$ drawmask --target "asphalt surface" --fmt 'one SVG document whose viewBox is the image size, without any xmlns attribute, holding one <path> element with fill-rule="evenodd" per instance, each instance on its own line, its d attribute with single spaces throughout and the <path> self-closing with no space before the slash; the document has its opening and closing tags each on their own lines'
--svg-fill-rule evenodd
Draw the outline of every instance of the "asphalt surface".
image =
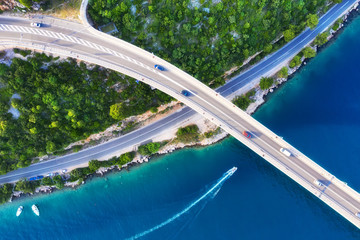
<svg viewBox="0 0 360 240">
<path fill-rule="evenodd" d="M 214 122 L 300 184 L 320 198 L 359 227 L 360 219 L 354 217 L 354 213 L 360 211 L 360 202 L 357 194 L 349 194 L 347 188 L 333 182 L 334 176 L 324 175 L 324 170 L 312 162 L 305 159 L 302 155 L 297 153 L 288 157 L 278 151 L 282 147 L 289 148 L 294 154 L 295 149 L 235 106 L 220 95 L 181 70 L 149 53 L 120 40 L 113 41 L 92 34 L 82 25 L 46 17 L 35 19 L 6 18 L 0 17 L 0 45 L 17 45 L 26 44 L 38 49 L 41 45 L 44 51 L 54 51 L 59 48 L 65 55 L 77 58 L 122 72 L 152 85 L 183 102 L 194 110 L 187 108 L 160 121 L 108 142 L 70 155 L 32 165 L 26 168 L 16 170 L 0 177 L 0 183 L 12 182 L 24 177 L 29 177 L 38 175 L 87 162 L 90 160 L 99 158 L 126 147 L 136 146 L 173 127 L 195 114 L 195 111 Z M 330 10 L 320 20 L 319 27 L 312 31 L 308 29 L 295 39 L 280 50 L 217 90 L 224 96 L 228 96 L 233 92 L 252 81 L 278 68 L 280 64 L 295 55 L 328 25 L 336 20 L 345 9 L 356 1 L 345 1 Z M 41 28 L 29 27 L 31 21 L 41 22 L 45 26 Z M 158 71 L 153 68 L 154 64 L 159 64 L 165 67 L 166 71 Z M 253 137 L 249 140 L 241 134 L 244 130 L 250 132 Z M 185 89 L 191 92 L 191 96 L 185 97 L 180 92 Z M 314 180 L 318 180 L 324 184 L 320 186 L 314 184 Z M 314 188 L 316 193 L 309 188 Z"/>
</svg>

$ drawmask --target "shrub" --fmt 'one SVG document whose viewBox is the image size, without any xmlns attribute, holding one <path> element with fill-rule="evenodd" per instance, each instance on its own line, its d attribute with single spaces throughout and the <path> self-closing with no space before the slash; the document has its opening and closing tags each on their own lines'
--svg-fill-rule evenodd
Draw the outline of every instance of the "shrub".
<svg viewBox="0 0 360 240">
<path fill-rule="evenodd" d="M 327 38 L 329 35 L 329 33 L 327 32 L 325 32 L 320 34 L 315 38 L 314 43 L 314 44 L 320 46 L 324 44 L 328 41 Z"/>
<path fill-rule="evenodd" d="M 300 65 L 301 64 L 301 60 L 300 55 L 299 57 L 298 55 L 294 57 L 290 62 L 289 66 L 292 68 L 293 68 Z"/>
<path fill-rule="evenodd" d="M 117 159 L 116 164 L 116 165 L 121 166 L 132 161 L 135 155 L 135 152 L 128 152 L 123 154 Z"/>
<path fill-rule="evenodd" d="M 96 160 L 91 160 L 89 163 L 89 168 L 91 172 L 95 172 L 97 170 L 101 167 L 101 165 L 100 161 Z"/>
<path fill-rule="evenodd" d="M 247 97 L 243 95 L 241 96 L 237 96 L 233 101 L 233 103 L 241 109 L 245 111 L 252 101 Z"/>
<path fill-rule="evenodd" d="M 199 129 L 197 125 L 190 125 L 183 128 L 179 128 L 176 134 L 177 138 L 180 142 L 194 142 L 198 141 L 199 137 Z"/>
<path fill-rule="evenodd" d="M 265 77 L 261 78 L 260 82 L 260 86 L 261 90 L 269 89 L 273 84 L 274 82 L 273 78 L 268 77 Z"/>
<path fill-rule="evenodd" d="M 141 155 L 150 155 L 155 154 L 159 150 L 162 145 L 160 142 L 154 142 L 152 143 L 147 143 L 149 144 L 139 146 L 138 150 Z"/>
<path fill-rule="evenodd" d="M 314 29 L 317 25 L 319 23 L 318 16 L 315 14 L 308 14 L 307 17 L 307 22 L 306 20 L 307 25 L 310 29 Z"/>
<path fill-rule="evenodd" d="M 41 180 L 41 185 L 46 186 L 50 186 L 54 185 L 54 181 L 49 177 L 46 177 Z"/>
<path fill-rule="evenodd" d="M 278 77 L 283 78 L 289 77 L 288 76 L 288 69 L 286 66 L 282 68 L 281 69 L 278 73 Z"/>
<path fill-rule="evenodd" d="M 53 178 L 54 183 L 55 181 L 55 186 L 59 189 L 60 189 L 64 188 L 64 181 L 60 175 L 55 176 Z"/>
<path fill-rule="evenodd" d="M 24 192 L 25 193 L 32 193 L 34 192 L 36 187 L 40 185 L 39 182 L 40 181 L 29 181 L 25 179 L 23 180 L 21 180 L 16 183 L 15 190 Z"/>
<path fill-rule="evenodd" d="M 8 201 L 9 201 L 10 198 L 12 193 L 13 185 L 8 183 L 4 184 L 1 188 L 0 186 L 0 204 L 2 204 Z"/>
<path fill-rule="evenodd" d="M 155 107 L 151 107 L 150 110 L 152 113 L 157 113 L 158 112 L 158 108 L 154 106 Z"/>
<path fill-rule="evenodd" d="M 312 58 L 316 56 L 316 51 L 310 47 L 305 47 L 302 51 L 304 55 L 305 58 Z"/>
</svg>

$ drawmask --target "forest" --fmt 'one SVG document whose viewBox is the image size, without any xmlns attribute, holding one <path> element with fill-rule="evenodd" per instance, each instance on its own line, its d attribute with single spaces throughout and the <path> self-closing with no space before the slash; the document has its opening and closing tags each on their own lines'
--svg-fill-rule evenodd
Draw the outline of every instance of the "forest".
<svg viewBox="0 0 360 240">
<path fill-rule="evenodd" d="M 259 52 L 265 53 L 256 57 L 260 58 L 275 50 L 304 30 L 306 26 L 314 28 L 318 22 L 318 17 L 328 10 L 335 3 L 341 2 L 341 0 L 319 0 L 315 1 L 305 0 L 239 0 L 235 1 L 229 0 L 216 1 L 206 0 L 193 1 L 187 0 L 154 0 L 150 1 L 136 0 L 125 0 L 121 1 L 115 0 L 91 0 L 89 4 L 89 14 L 98 26 L 113 22 L 119 31 L 114 35 L 157 55 L 175 65 L 211 87 L 217 87 L 224 84 L 224 72 L 235 66 L 240 66 L 244 60 Z"/>
<path fill-rule="evenodd" d="M 95 66 L 77 62 L 73 59 L 61 60 L 43 54 L 15 49 L 18 53 L 28 58 L 13 58 L 10 66 L 0 63 L 0 174 L 19 168 L 27 166 L 32 163 L 35 157 L 52 153 L 56 154 L 69 144 L 76 141 L 87 138 L 91 134 L 101 131 L 124 118 L 141 113 L 172 100 L 169 96 L 157 90 L 152 90 L 149 86 L 121 74 Z M 119 111 L 122 117 L 113 118 L 110 112 L 111 106 L 121 104 Z M 10 112 L 10 108 L 18 110 L 19 116 L 15 116 Z"/>
</svg>

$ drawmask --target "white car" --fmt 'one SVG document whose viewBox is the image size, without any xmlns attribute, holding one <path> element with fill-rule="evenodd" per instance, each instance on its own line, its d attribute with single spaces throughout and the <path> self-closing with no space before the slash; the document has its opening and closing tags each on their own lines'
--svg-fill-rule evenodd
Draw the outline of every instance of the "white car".
<svg viewBox="0 0 360 240">
<path fill-rule="evenodd" d="M 359 219 L 360 217 L 360 212 L 358 212 L 356 213 L 355 214 Z"/>
<path fill-rule="evenodd" d="M 45 176 L 50 177 L 54 176 L 54 174 L 53 173 L 49 173 Z"/>
<path fill-rule="evenodd" d="M 291 155 L 291 152 L 287 149 L 285 148 L 281 148 L 280 151 L 281 152 L 288 157 L 292 156 Z"/>
<path fill-rule="evenodd" d="M 319 181 L 315 179 L 314 182 L 314 184 L 320 187 L 324 186 L 324 184 L 323 184 Z"/>
<path fill-rule="evenodd" d="M 67 169 L 63 169 L 62 172 L 62 173 L 66 173 L 67 171 Z"/>
<path fill-rule="evenodd" d="M 33 27 L 38 27 L 39 28 L 43 25 L 40 23 L 32 22 L 30 25 Z"/>
</svg>

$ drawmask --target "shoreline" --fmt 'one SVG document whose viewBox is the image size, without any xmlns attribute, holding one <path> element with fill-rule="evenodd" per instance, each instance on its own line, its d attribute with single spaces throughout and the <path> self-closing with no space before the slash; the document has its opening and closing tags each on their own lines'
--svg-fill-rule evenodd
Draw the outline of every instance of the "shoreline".
<svg viewBox="0 0 360 240">
<path fill-rule="evenodd" d="M 221 132 L 208 139 L 204 139 L 201 141 L 190 143 L 179 143 L 167 145 L 158 152 L 149 156 L 142 156 L 138 154 L 131 162 L 119 167 L 114 166 L 106 168 L 101 168 L 93 174 L 87 175 L 86 180 L 90 180 L 96 177 L 103 177 L 111 173 L 125 170 L 129 171 L 132 166 L 136 166 L 148 161 L 151 157 L 171 153 L 174 151 L 179 150 L 184 148 L 203 147 L 219 142 L 225 139 L 228 135 L 226 132 L 222 131 Z M 257 85 L 256 96 L 255 100 L 247 109 L 246 113 L 252 114 L 267 101 L 268 94 L 273 92 L 286 82 L 292 79 L 295 75 L 310 59 L 302 59 L 300 66 L 294 68 L 290 75 L 285 79 L 273 78 L 278 84 L 266 90 L 260 90 Z M 336 40 L 338 35 L 342 33 L 342 29 L 351 23 L 352 20 L 359 15 L 357 3 L 355 6 L 342 17 L 343 20 L 336 32 L 332 31 L 326 43 L 318 48 L 316 45 L 316 52 L 318 53 L 330 45 L 334 41 Z M 18 192 L 12 194 L 10 201 L 14 201 L 29 196 L 35 196 L 41 194 L 62 190 L 63 189 L 58 189 L 54 186 L 43 186 L 32 194 L 26 194 Z M 86 182 L 85 180 L 82 182 L 72 183 L 70 182 L 66 184 L 64 189 L 76 189 Z M 194 124 L 198 124 L 199 121 L 194 121 Z M 74 169 L 80 167 L 74 165 Z M 158 139 L 162 139 L 161 135 Z M 192 122 L 187 123 L 191 124 Z"/>
</svg>

